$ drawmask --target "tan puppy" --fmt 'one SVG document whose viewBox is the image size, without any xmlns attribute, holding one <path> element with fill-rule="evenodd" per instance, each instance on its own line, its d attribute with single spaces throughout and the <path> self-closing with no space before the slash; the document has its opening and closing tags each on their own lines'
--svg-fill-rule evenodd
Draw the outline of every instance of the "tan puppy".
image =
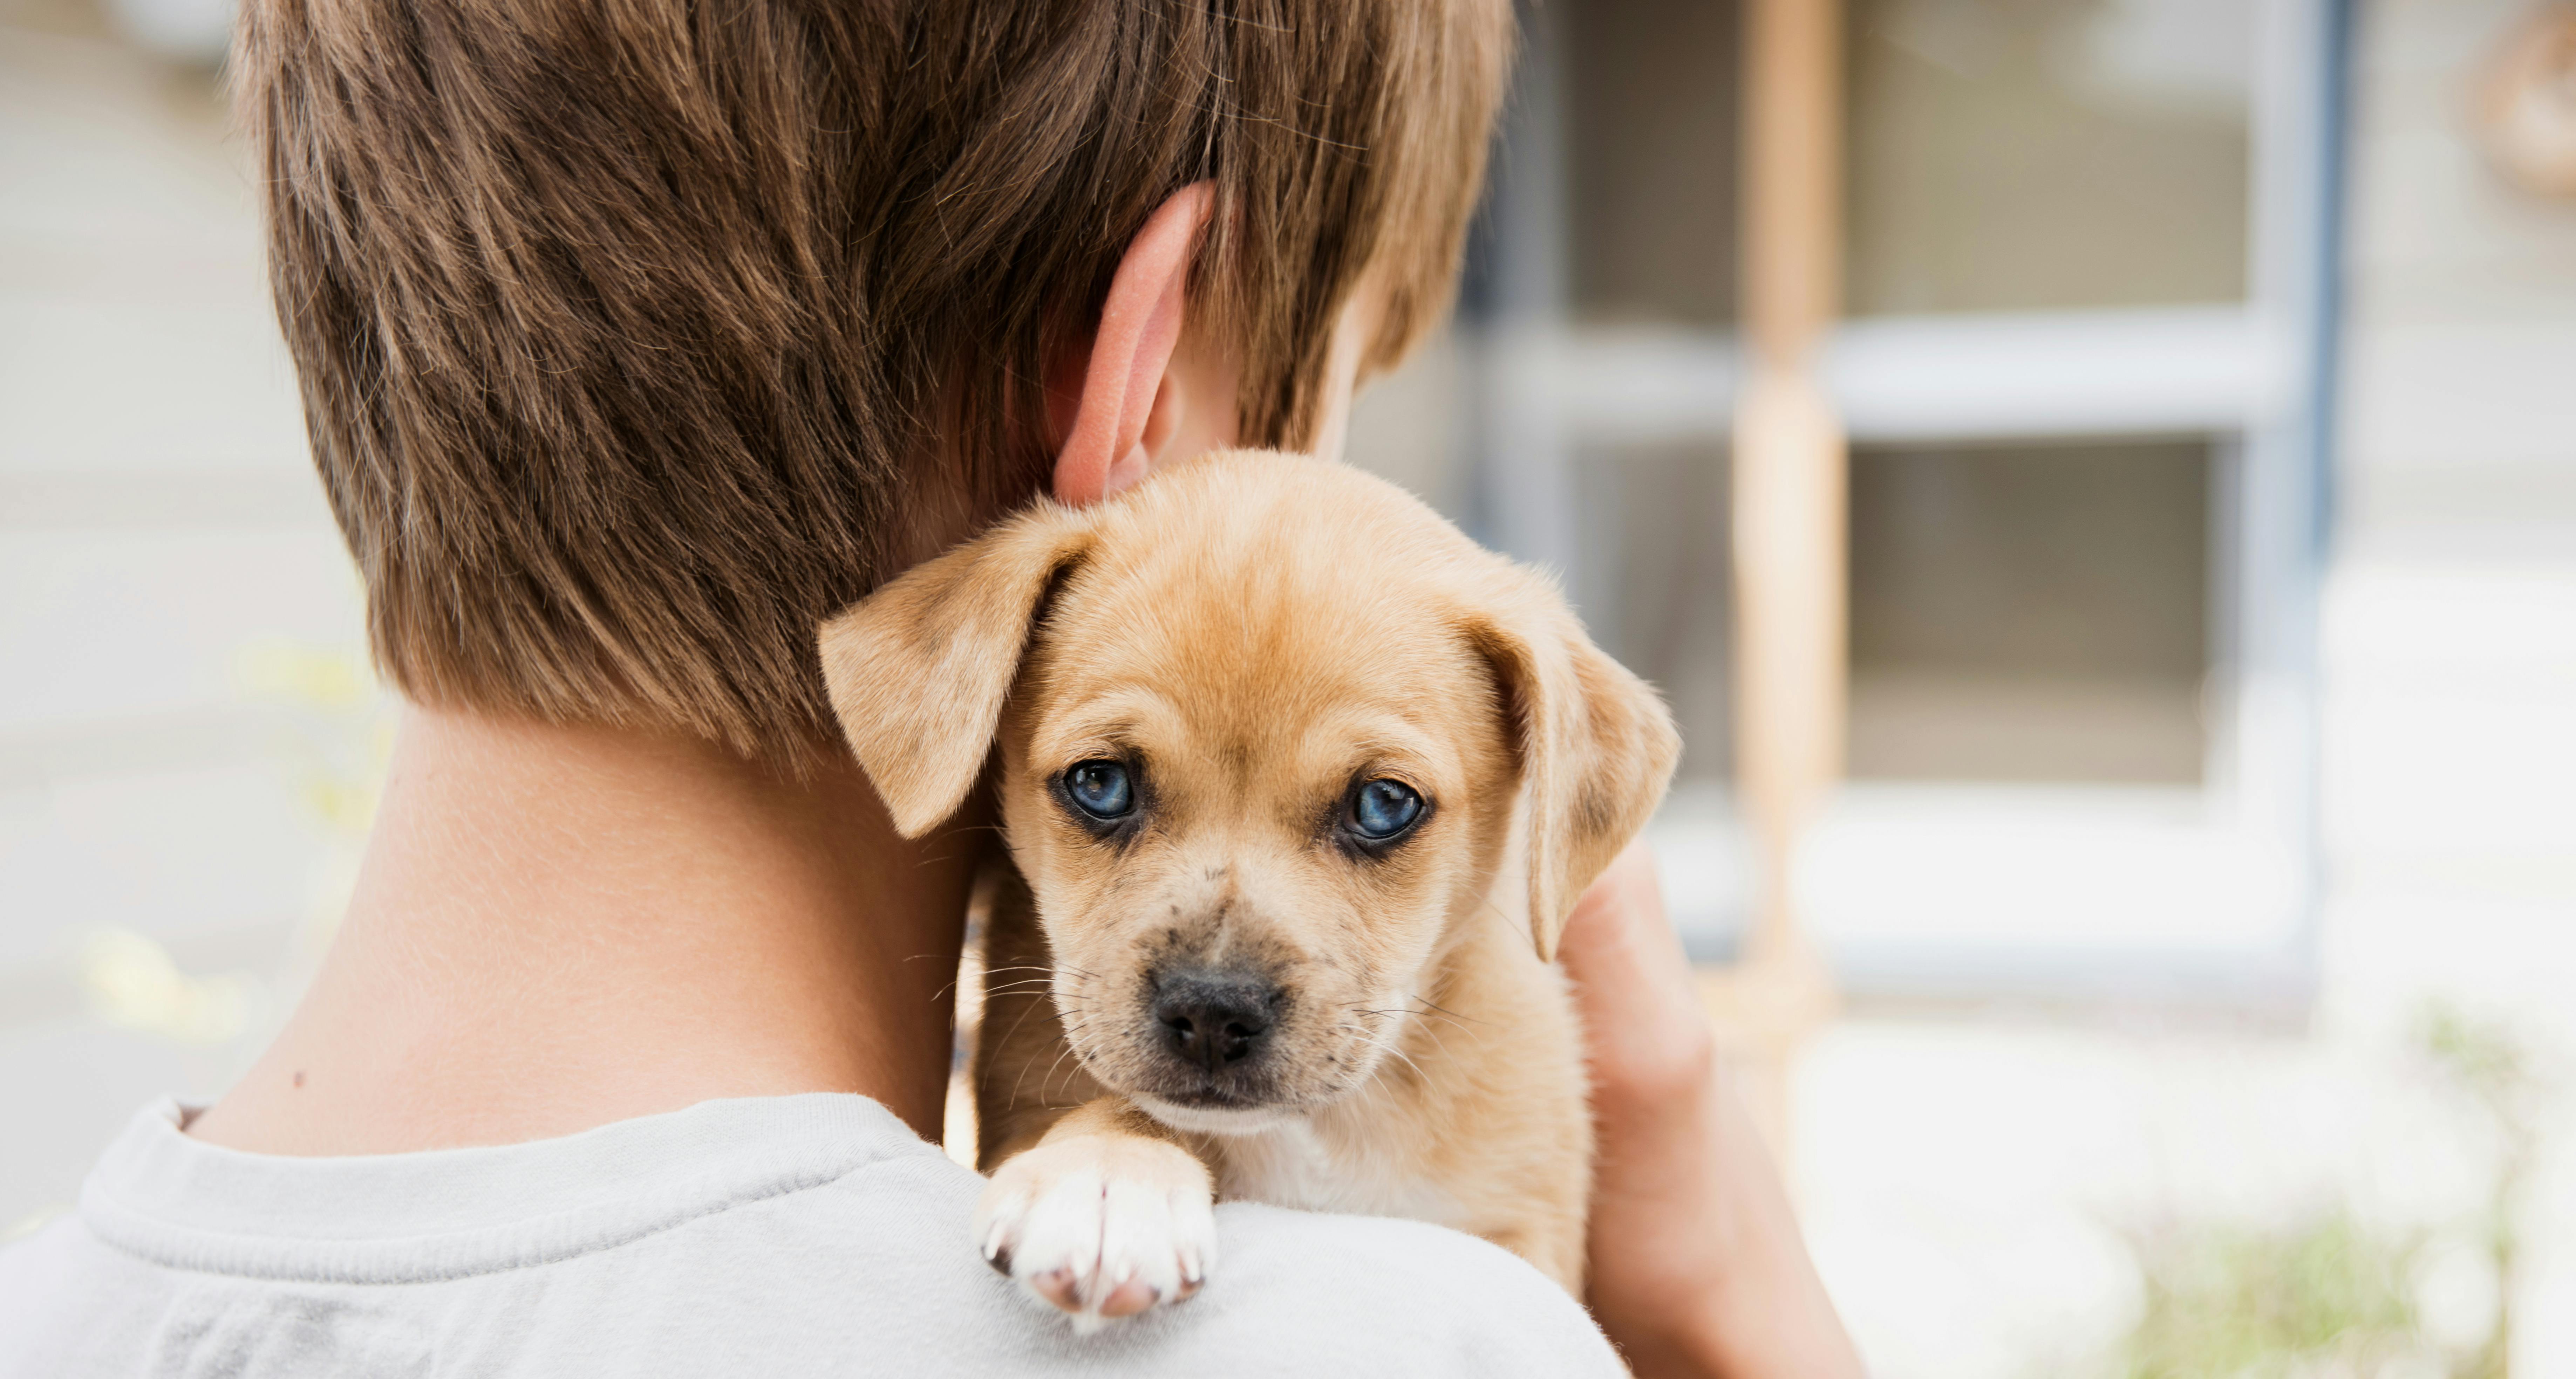
<svg viewBox="0 0 2576 1379">
<path fill-rule="evenodd" d="M 998 783 L 1014 870 L 996 888 L 977 1079 L 986 1173 L 973 1241 L 989 1260 L 1086 1327 L 1190 1296 L 1215 1264 L 1215 1198 L 1418 1218 L 1470 1231 L 1516 1252 L 1580 1295 L 1591 1145 L 1581 1042 L 1552 949 L 1576 896 L 1639 830 L 1664 793 L 1679 743 L 1657 696 L 1592 645 L 1548 580 L 1484 551 L 1402 490 L 1346 467 L 1284 454 L 1216 453 L 1085 511 L 1045 505 L 905 575 L 822 628 L 822 662 L 849 741 L 906 836 L 919 836 L 958 809 L 999 747 Z"/>
</svg>

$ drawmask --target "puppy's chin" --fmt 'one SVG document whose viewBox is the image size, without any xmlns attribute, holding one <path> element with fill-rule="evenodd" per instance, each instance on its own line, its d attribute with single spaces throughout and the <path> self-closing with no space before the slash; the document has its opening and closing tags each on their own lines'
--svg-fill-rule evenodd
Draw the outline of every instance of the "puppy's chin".
<svg viewBox="0 0 2576 1379">
<path fill-rule="evenodd" d="M 1302 1118 L 1297 1110 L 1282 1106 L 1228 1107 L 1180 1104 L 1147 1094 L 1131 1093 L 1132 1101 L 1158 1121 L 1180 1131 L 1225 1136 L 1250 1136 L 1271 1130 Z"/>
</svg>

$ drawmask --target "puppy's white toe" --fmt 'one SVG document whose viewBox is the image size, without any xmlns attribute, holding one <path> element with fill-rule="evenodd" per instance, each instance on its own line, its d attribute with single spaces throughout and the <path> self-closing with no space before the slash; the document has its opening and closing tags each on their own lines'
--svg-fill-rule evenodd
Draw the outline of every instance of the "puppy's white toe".
<svg viewBox="0 0 2576 1379">
<path fill-rule="evenodd" d="M 974 1240 L 988 1262 L 1017 1280 L 1031 1295 L 1072 1316 L 1077 1331 L 1093 1332 L 1108 1322 L 1185 1299 L 1203 1283 L 1216 1258 L 1210 1180 L 1200 1161 L 1174 1145 L 1136 1137 L 1083 1136 L 1041 1145 L 1002 1164 L 985 1189 L 974 1217 Z"/>
</svg>

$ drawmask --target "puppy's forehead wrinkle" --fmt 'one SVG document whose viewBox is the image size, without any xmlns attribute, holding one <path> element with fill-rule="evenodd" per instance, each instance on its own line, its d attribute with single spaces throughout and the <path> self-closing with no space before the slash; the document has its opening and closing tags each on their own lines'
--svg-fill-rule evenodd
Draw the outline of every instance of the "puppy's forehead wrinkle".
<svg viewBox="0 0 2576 1379">
<path fill-rule="evenodd" d="M 1141 724 L 1186 725 L 1202 758 L 1243 775 L 1263 751 L 1287 749 L 1300 730 L 1329 721 L 1375 737 L 1414 738 L 1436 735 L 1493 693 L 1480 662 L 1457 633 L 1446 601 L 1411 600 L 1320 623 L 1314 595 L 1242 596 L 1192 580 L 1169 583 L 1137 578 L 1086 591 L 1077 634 L 1068 627 L 1035 656 L 1035 683 L 1044 718 L 1095 721 L 1117 716 Z M 1171 697 L 1179 685 L 1189 689 L 1184 701 Z"/>
<path fill-rule="evenodd" d="M 1203 672 L 1222 662 L 1276 667 L 1283 659 L 1328 662 L 1335 651 L 1392 653 L 1450 640 L 1436 634 L 1490 557 L 1418 504 L 1320 502 L 1310 474 L 1254 486 L 1214 487 L 1177 472 L 1138 494 L 1141 501 L 1104 519 L 1101 539 L 1065 596 L 1090 636 L 1106 635 L 1132 657 L 1189 659 Z"/>
</svg>

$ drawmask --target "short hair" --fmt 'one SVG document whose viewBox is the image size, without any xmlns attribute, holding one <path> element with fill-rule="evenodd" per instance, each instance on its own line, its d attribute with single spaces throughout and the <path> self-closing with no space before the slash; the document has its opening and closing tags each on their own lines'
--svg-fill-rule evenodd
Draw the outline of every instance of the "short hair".
<svg viewBox="0 0 2576 1379">
<path fill-rule="evenodd" d="M 683 730 L 800 769 L 836 747 L 812 643 L 818 622 L 912 562 L 1043 492 L 1051 473 L 1043 360 L 1093 325 L 1121 253 L 1151 213 L 1178 188 L 1211 179 L 1218 206 L 1191 266 L 1193 318 L 1243 350 L 1239 416 L 1244 443 L 1295 448 L 1311 441 L 1335 318 L 1364 275 L 1386 298 L 1367 366 L 1389 367 L 1445 312 L 1511 52 L 1508 0 L 252 0 L 237 40 L 235 87 L 263 169 L 273 293 L 298 374 L 314 459 L 366 585 L 371 650 L 385 678 L 420 702 L 555 720 Z"/>
</svg>

